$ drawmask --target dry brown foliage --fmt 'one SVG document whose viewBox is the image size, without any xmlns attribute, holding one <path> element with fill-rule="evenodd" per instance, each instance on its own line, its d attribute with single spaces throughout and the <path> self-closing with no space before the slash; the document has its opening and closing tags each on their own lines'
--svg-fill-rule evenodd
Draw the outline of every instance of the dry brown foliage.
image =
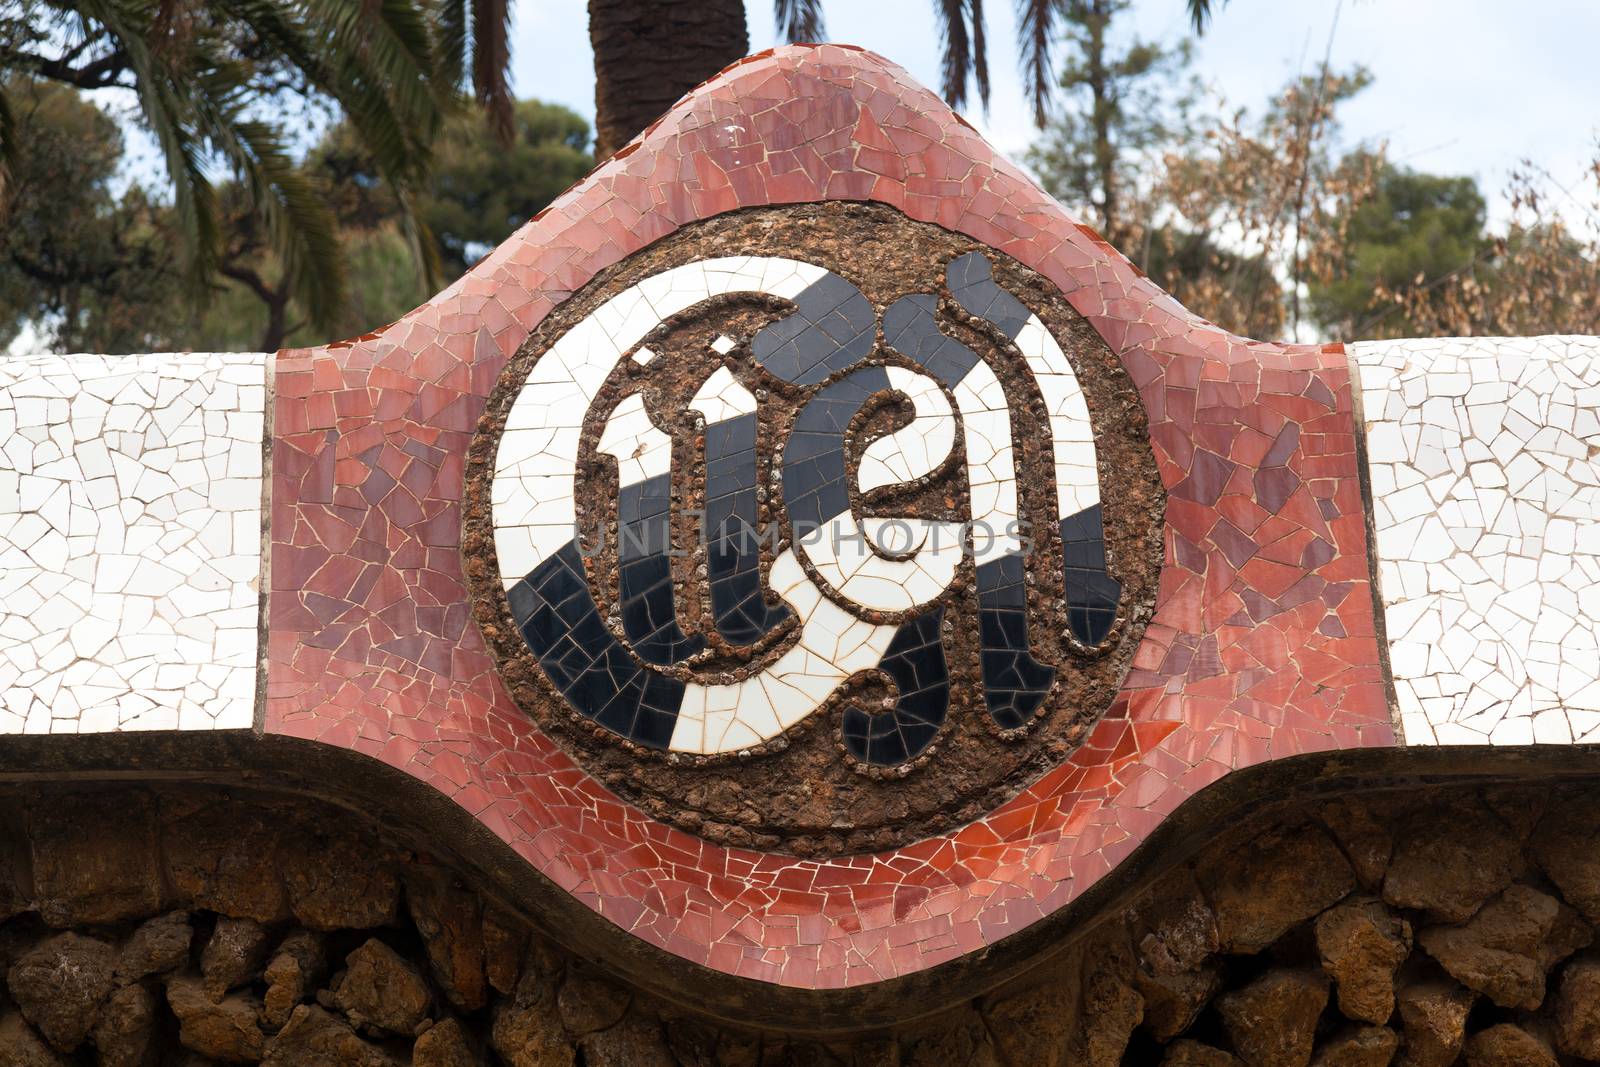
<svg viewBox="0 0 1600 1067">
<path fill-rule="evenodd" d="M 1407 287 L 1379 291 L 1376 295 L 1413 323 L 1421 336 L 1502 336 L 1600 333 L 1600 148 L 1597 144 L 1596 157 L 1578 190 L 1564 187 L 1546 170 L 1526 160 L 1513 172 L 1506 194 L 1511 217 L 1505 233 L 1496 236 L 1487 250 L 1462 268 L 1431 282 L 1419 278 Z"/>
<path fill-rule="evenodd" d="M 1309 281 L 1336 276 L 1345 264 L 1344 222 L 1349 208 L 1371 194 L 1384 160 L 1381 149 L 1334 157 L 1335 107 L 1366 84 L 1365 73 L 1326 73 L 1296 81 L 1279 94 L 1259 120 L 1240 110 L 1227 111 L 1194 140 L 1162 155 L 1154 180 L 1129 204 L 1121 226 L 1127 251 L 1191 310 L 1227 329 L 1251 337 L 1274 338 L 1300 332 L 1300 288 Z"/>
</svg>

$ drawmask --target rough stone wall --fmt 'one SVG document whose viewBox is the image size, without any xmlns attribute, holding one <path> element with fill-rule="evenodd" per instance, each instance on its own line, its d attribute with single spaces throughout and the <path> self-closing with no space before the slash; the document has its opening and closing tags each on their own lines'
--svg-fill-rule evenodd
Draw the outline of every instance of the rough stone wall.
<svg viewBox="0 0 1600 1067">
<path fill-rule="evenodd" d="M 1005 988 L 890 1031 L 816 1038 L 802 1019 L 790 1034 L 745 1030 L 631 989 L 561 948 L 427 854 L 390 840 L 352 813 L 299 797 L 185 786 L 9 793 L 4 799 L 0 845 L 0 1066 L 53 1064 L 492 1065 L 746 1065 L 903 1064 L 909 1067 L 1153 1064 L 1330 1067 L 1600 1063 L 1600 818 L 1600 786 L 1550 788 L 1411 786 L 1288 805 L 1241 820 L 1186 862 L 1112 906 L 1081 938 Z"/>
</svg>

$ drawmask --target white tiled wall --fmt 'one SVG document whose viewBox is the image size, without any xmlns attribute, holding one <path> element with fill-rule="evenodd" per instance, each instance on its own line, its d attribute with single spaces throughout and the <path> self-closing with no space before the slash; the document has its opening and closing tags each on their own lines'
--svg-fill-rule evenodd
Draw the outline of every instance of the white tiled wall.
<svg viewBox="0 0 1600 1067">
<path fill-rule="evenodd" d="M 1408 744 L 1502 744 L 1567 743 L 1600 739 L 1600 338 L 1545 337 L 1521 339 L 1459 339 L 1360 343 L 1347 348 L 1359 367 L 1371 479 L 1380 585 L 1402 727 Z"/>
<path fill-rule="evenodd" d="M 262 453 L 268 355 L 260 353 L 0 357 L 0 733 L 63 733 L 123 730 L 249 728 L 254 710 L 261 547 Z"/>
</svg>

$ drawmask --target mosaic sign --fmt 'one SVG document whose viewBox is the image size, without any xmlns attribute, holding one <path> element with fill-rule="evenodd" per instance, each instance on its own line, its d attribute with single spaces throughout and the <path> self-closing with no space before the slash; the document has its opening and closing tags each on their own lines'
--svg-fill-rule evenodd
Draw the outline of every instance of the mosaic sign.
<svg viewBox="0 0 1600 1067">
<path fill-rule="evenodd" d="M 623 791 L 656 798 L 699 830 L 726 837 L 712 805 L 676 797 L 737 789 L 767 834 L 822 850 L 995 797 L 1078 742 L 1108 705 L 1149 609 L 1163 496 L 1149 446 L 1137 438 L 1132 382 L 1048 283 L 1022 268 L 987 250 L 881 209 L 774 211 L 679 236 L 575 298 L 532 338 L 504 372 L 469 473 L 469 524 L 492 532 L 492 581 L 478 585 L 502 660 L 530 714 L 559 730 L 579 759 L 637 770 Z M 1103 466 L 1126 487 L 1110 546 L 1100 486 Z M 1091 386 L 1025 295 L 1068 331 Z M 747 760 L 784 765 L 770 787 L 733 765 Z M 794 786 L 825 786 L 833 804 L 792 806 Z M 849 834 L 837 831 L 839 790 L 852 813 Z M 1111 454 L 1100 461 L 1091 395 Z"/>
<path fill-rule="evenodd" d="M 1276 785 L 1419 757 L 1404 746 L 1474 746 L 1459 763 L 1490 772 L 1503 745 L 1520 768 L 1600 737 L 1600 467 L 1600 339 L 1467 339 L 1289 346 L 1234 337 L 1184 310 L 891 63 L 855 49 L 819 45 L 752 56 L 705 85 L 430 303 L 374 334 L 310 350 L 241 355 L 0 357 L 0 735 L 100 733 L 100 738 L 0 738 L 0 755 L 14 773 L 281 775 L 365 806 L 376 786 L 430 811 L 441 847 L 461 848 L 594 950 L 644 981 L 678 963 L 748 1006 L 739 978 L 805 991 L 1024 966 L 1046 928 L 1174 818 L 1204 819 L 1268 763 Z"/>
</svg>

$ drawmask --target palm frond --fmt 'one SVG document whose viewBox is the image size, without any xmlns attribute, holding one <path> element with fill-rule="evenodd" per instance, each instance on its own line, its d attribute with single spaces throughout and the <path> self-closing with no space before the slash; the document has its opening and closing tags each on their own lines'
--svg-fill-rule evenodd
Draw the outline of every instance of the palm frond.
<svg viewBox="0 0 1600 1067">
<path fill-rule="evenodd" d="M 436 131 L 442 96 L 435 78 L 435 57 L 431 28 L 425 14 L 414 0 L 380 0 L 375 18 L 363 14 L 363 5 L 343 0 L 308 0 L 306 6 L 308 27 L 328 42 L 319 53 L 331 57 L 330 70 L 311 69 L 327 81 L 322 85 L 360 122 L 357 112 L 371 120 L 378 112 L 389 111 L 398 126 L 374 145 L 375 151 L 395 150 L 379 162 L 389 172 L 405 169 L 399 155 L 426 149 Z M 236 5 L 280 7 L 284 0 L 226 0 Z M 394 131 L 403 134 L 399 143 L 391 142 Z"/>
<path fill-rule="evenodd" d="M 273 248 L 282 259 L 285 278 L 291 281 L 296 299 L 319 328 L 334 328 L 349 296 L 344 254 L 325 190 L 293 162 L 275 128 L 262 123 L 242 122 L 235 127 L 246 186 L 271 235 Z"/>
<path fill-rule="evenodd" d="M 436 65 L 442 83 L 454 89 L 461 89 L 465 71 L 464 56 L 468 46 L 468 19 L 467 0 L 442 0 L 433 7 L 436 30 Z"/>
<path fill-rule="evenodd" d="M 779 34 L 789 43 L 810 42 L 820 42 L 826 37 L 820 0 L 774 0 L 774 16 Z"/>
<path fill-rule="evenodd" d="M 1026 92 L 1033 109 L 1035 124 L 1042 128 L 1048 120 L 1050 98 L 1055 86 L 1055 79 L 1051 54 L 1052 37 L 1057 9 L 1056 0 L 1017 0 L 1018 40 Z"/>
<path fill-rule="evenodd" d="M 320 327 L 332 328 L 347 298 L 344 256 L 326 191 L 294 162 L 279 127 L 246 115 L 250 97 L 238 71 L 224 64 L 196 74 L 195 104 L 197 123 L 212 147 L 239 177 L 255 214 L 260 217 L 301 306 Z"/>
<path fill-rule="evenodd" d="M 372 0 L 355 19 L 350 4 L 312 0 L 310 15 L 330 18 L 326 33 L 339 45 L 325 52 L 316 51 L 311 39 L 322 27 L 285 18 L 280 0 L 217 0 L 217 5 L 254 28 L 339 101 L 379 174 L 396 190 L 405 211 L 414 198 L 409 194 L 431 163 L 433 135 L 438 125 L 441 97 L 450 95 L 450 86 L 432 76 L 437 53 L 426 16 L 411 0 Z M 342 247 L 324 240 L 322 230 L 333 236 L 333 219 L 312 219 L 308 214 L 319 199 L 303 186 L 304 177 L 284 172 L 279 157 L 288 158 L 274 130 L 240 127 L 230 159 L 235 166 L 256 168 L 246 177 L 277 251 L 303 305 L 319 326 L 332 323 L 345 290 Z M 431 282 L 437 279 L 437 252 L 413 241 L 418 263 Z M 218 120 L 225 128 L 233 119 L 219 113 Z"/>
<path fill-rule="evenodd" d="M 148 43 L 149 20 L 134 21 L 138 13 L 113 0 L 84 0 L 73 5 L 82 19 L 97 21 L 124 51 L 133 74 L 143 116 L 160 149 L 174 187 L 174 207 L 181 228 L 188 238 L 183 254 L 188 272 L 197 281 L 212 275 L 218 261 L 220 244 L 216 194 L 203 165 L 203 146 L 187 123 L 192 111 L 188 92 L 182 88 L 185 84 L 154 53 Z"/>
<path fill-rule="evenodd" d="M 987 56 L 985 17 L 982 0 L 968 0 L 968 11 L 971 23 L 972 41 L 972 58 L 973 74 L 982 106 L 987 112 L 990 96 L 990 83 Z"/>
<path fill-rule="evenodd" d="M 174 212 L 185 237 L 183 250 L 196 292 L 204 292 L 224 261 L 219 195 L 209 175 L 224 167 L 236 180 L 248 210 L 242 225 L 265 235 L 299 306 L 322 328 L 334 328 L 347 300 L 345 257 L 327 190 L 311 170 L 297 165 L 284 123 L 268 111 L 283 70 L 339 104 L 379 175 L 396 191 L 418 261 L 432 286 L 442 273 L 431 235 L 414 217 L 415 195 L 431 163 L 432 144 L 442 116 L 459 98 L 461 60 L 466 38 L 465 0 L 403 0 L 211 0 L 203 7 L 190 0 L 34 0 L 56 18 L 64 33 L 104 47 L 137 95 L 143 119 L 160 149 L 172 182 Z M 505 83 L 508 0 L 479 1 L 473 10 L 475 43 L 487 49 L 488 66 L 475 71 L 482 98 L 505 109 L 504 127 L 510 130 L 510 100 Z M 6 112 L 0 109 L 0 167 L 14 140 Z"/>
<path fill-rule="evenodd" d="M 485 108 L 492 128 L 503 143 L 509 144 L 513 136 L 513 106 L 508 86 L 510 9 L 507 0 L 472 0 L 473 53 L 473 87 L 480 104 Z"/>
<path fill-rule="evenodd" d="M 1205 32 L 1213 16 L 1213 8 L 1211 0 L 1187 0 L 1188 14 L 1195 33 L 1200 36 Z M 1226 4 L 1226 0 L 1221 0 L 1222 4 Z"/>
<path fill-rule="evenodd" d="M 952 108 L 965 105 L 971 64 L 971 44 L 967 29 L 965 0 L 934 0 L 940 23 L 942 47 L 941 91 Z"/>
</svg>

